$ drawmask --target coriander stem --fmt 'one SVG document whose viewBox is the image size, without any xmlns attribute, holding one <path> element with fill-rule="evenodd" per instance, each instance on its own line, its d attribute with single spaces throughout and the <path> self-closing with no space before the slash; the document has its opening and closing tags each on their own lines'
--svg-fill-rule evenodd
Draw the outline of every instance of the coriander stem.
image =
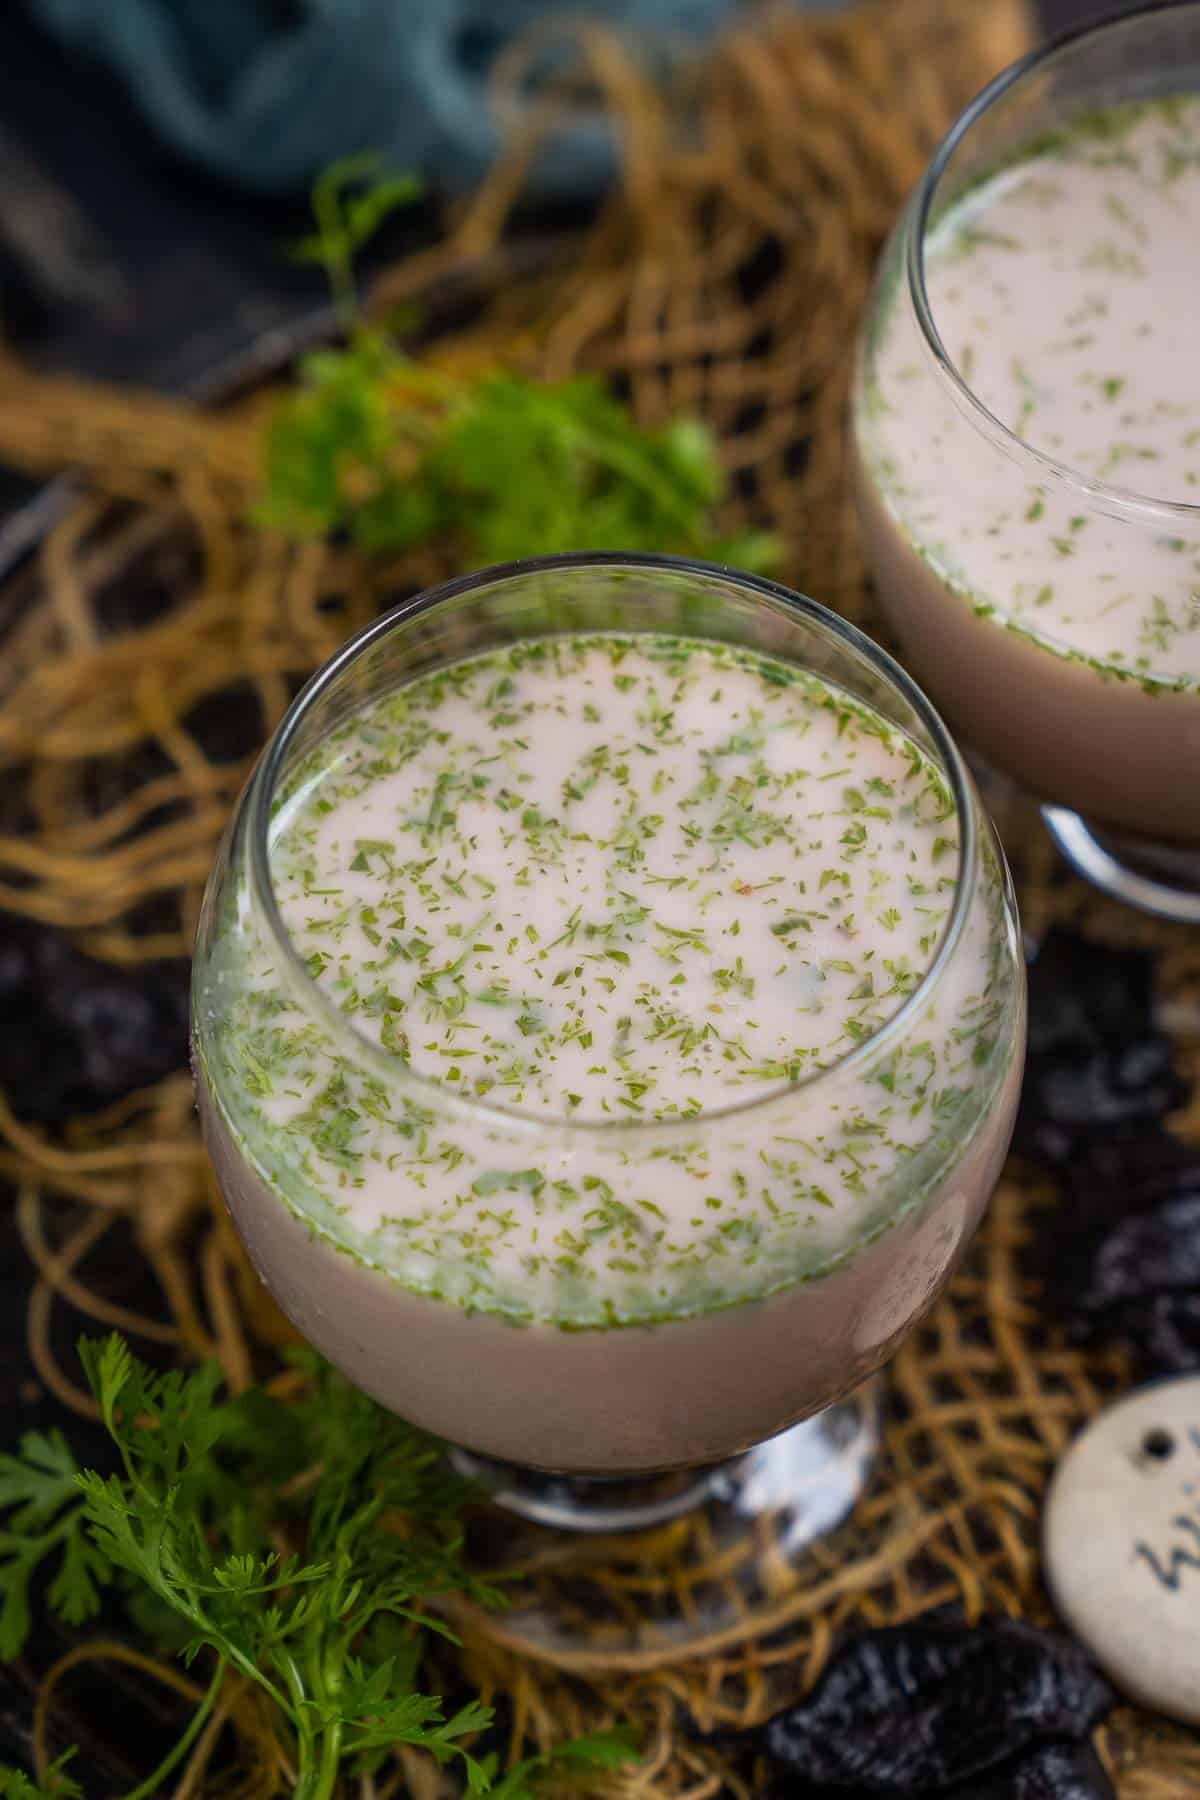
<svg viewBox="0 0 1200 1800">
<path fill-rule="evenodd" d="M 337 1784 L 342 1757 L 342 1727 L 340 1721 L 335 1721 L 326 1728 L 321 1741 L 319 1764 L 315 1770 L 311 1770 L 307 1780 L 302 1779 L 296 1790 L 294 1800 L 332 1800 Z"/>
<path fill-rule="evenodd" d="M 158 1791 L 163 1778 L 182 1760 L 200 1732 L 217 1699 L 228 1665 L 225 1657 L 219 1657 L 209 1686 L 184 1733 L 159 1765 L 135 1788 L 123 1796 L 121 1800 L 146 1800 Z"/>
<path fill-rule="evenodd" d="M 297 1735 L 297 1757 L 296 1794 L 306 1791 L 306 1782 L 311 1780 L 314 1740 L 309 1721 L 309 1704 L 303 1680 L 294 1657 L 289 1654 L 279 1659 L 282 1674 L 293 1703 L 291 1711 Z"/>
<path fill-rule="evenodd" d="M 336 1788 L 344 1750 L 343 1721 L 335 1717 L 325 1726 L 320 1743 L 319 1764 L 297 1788 L 295 1800 L 331 1800 Z M 312 1671 L 314 1693 L 327 1707 L 339 1692 L 341 1685 L 341 1666 L 346 1650 L 346 1641 L 339 1637 L 321 1651 L 319 1643 L 313 1644 Z"/>
</svg>

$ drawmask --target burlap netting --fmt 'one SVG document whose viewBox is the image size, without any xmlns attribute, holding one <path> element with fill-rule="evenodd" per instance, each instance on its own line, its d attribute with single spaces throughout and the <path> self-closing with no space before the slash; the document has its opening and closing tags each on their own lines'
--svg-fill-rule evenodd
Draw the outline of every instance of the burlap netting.
<svg viewBox="0 0 1200 1800">
<path fill-rule="evenodd" d="M 437 247 L 388 273 L 375 299 L 422 301 L 435 319 L 446 293 L 482 301 L 469 329 L 440 339 L 430 354 L 457 367 L 503 361 L 555 377 L 585 366 L 612 374 L 646 422 L 689 411 L 714 426 L 735 480 L 729 519 L 768 526 L 788 546 L 783 578 L 872 627 L 845 465 L 844 420 L 853 335 L 882 238 L 943 128 L 981 82 L 1026 45 L 1030 24 L 1020 0 L 873 0 L 839 15 L 774 14 L 740 23 L 667 99 L 654 94 L 609 37 L 583 34 L 581 78 L 614 114 L 624 141 L 625 183 L 581 241 L 508 245 L 504 232 L 532 143 L 519 144 Z M 125 961 L 187 952 L 214 846 L 249 759 L 212 763 L 186 722 L 201 702 L 235 690 L 265 738 L 302 676 L 391 596 L 452 571 L 453 545 L 382 568 L 325 545 L 287 546 L 244 522 L 255 489 L 261 393 L 209 415 L 154 397 L 39 377 L 9 360 L 0 369 L 0 457 L 38 472 L 81 470 L 80 494 L 7 596 L 0 749 L 7 766 L 0 905 L 67 929 L 93 954 Z M 690 1728 L 750 1723 L 818 1673 L 838 1633 L 907 1618 L 940 1600 L 1048 1619 L 1037 1551 L 1041 1495 L 1054 1461 L 1079 1425 L 1129 1379 L 1122 1356 L 1067 1349 L 1018 1265 L 1032 1217 L 1056 1197 L 1033 1170 L 1010 1164 L 967 1268 L 888 1373 L 886 1459 L 867 1505 L 746 1638 L 734 1629 L 686 1664 L 597 1652 L 557 1667 L 520 1659 L 503 1645 L 503 1619 L 467 1630 L 468 1675 L 511 1700 L 514 1737 L 544 1742 L 621 1713 L 649 1722 L 645 1765 L 605 1782 L 608 1794 L 701 1796 L 745 1791 Z M 210 1181 L 184 1070 L 53 1143 L 18 1124 L 0 1098 L 0 1168 L 18 1187 L 20 1226 L 36 1271 L 28 1324 L 38 1377 L 78 1411 L 89 1409 L 74 1370 L 53 1360 L 47 1326 L 56 1307 L 220 1361 L 235 1389 L 288 1330 L 250 1273 Z M 1200 1078 L 1200 946 L 1184 934 L 1118 913 L 1061 875 L 1027 805 L 1000 796 L 1028 930 L 1069 918 L 1089 933 L 1162 946 L 1160 979 L 1184 1074 Z M 1200 1790 L 1200 1745 L 1194 1737 L 1123 1709 L 1100 1735 L 1123 1800 L 1156 1800 Z M 595 1579 L 618 1613 L 652 1598 L 686 1523 L 605 1564 Z M 136 1245 L 162 1292 L 157 1319 L 128 1311 L 88 1277 L 111 1233 Z M 158 589 L 163 610 L 132 628 L 123 594 Z M 437 1794 L 442 1778 L 410 1759 L 400 1776 L 417 1796 Z M 239 1697 L 231 1692 L 219 1712 L 239 1723 Z M 1196 1104 L 1177 1128 L 1200 1133 Z M 500 78 L 521 79 L 515 56 Z"/>
</svg>

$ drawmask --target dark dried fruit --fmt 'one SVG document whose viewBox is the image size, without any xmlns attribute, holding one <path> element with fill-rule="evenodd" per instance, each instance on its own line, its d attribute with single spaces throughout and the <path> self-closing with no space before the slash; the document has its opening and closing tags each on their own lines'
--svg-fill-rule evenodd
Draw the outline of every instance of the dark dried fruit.
<svg viewBox="0 0 1200 1800">
<path fill-rule="evenodd" d="M 1082 1742 L 1115 1697 L 1085 1652 L 1071 1640 L 1007 1618 L 986 1618 L 971 1628 L 957 1616 L 939 1611 L 903 1626 L 863 1635 L 841 1649 L 810 1696 L 767 1723 L 761 1743 L 776 1770 L 791 1779 L 776 1790 L 802 1800 L 864 1800 L 864 1796 L 980 1795 L 980 1777 L 1015 1778 L 1016 1763 L 1032 1751 L 1061 1741 Z"/>
<path fill-rule="evenodd" d="M 187 1053 L 188 964 L 182 959 L 120 968 L 80 954 L 60 931 L 9 915 L 0 915 L 0 1088 L 19 1117 L 45 1124 L 60 1124 L 76 1113 L 99 1109 L 185 1065 Z"/>
<path fill-rule="evenodd" d="M 1049 933 L 1029 971 L 1029 1033 L 1026 1071 L 1016 1140 L 1017 1148 L 1057 1165 L 1068 1161 L 1079 1142 L 1099 1132 L 1123 1131 L 1155 1124 L 1186 1098 L 1186 1087 L 1172 1071 L 1169 1041 L 1154 1025 L 1154 957 L 1141 951 L 1107 949 L 1056 928 Z"/>
<path fill-rule="evenodd" d="M 1153 958 L 1143 952 L 1104 950 L 1058 930 L 1049 935 L 1031 971 L 1029 1052 L 1017 1144 L 1056 1168 L 1062 1190 L 1059 1207 L 1046 1216 L 1027 1255 L 1028 1271 L 1043 1282 L 1043 1306 L 1076 1343 L 1125 1343 L 1145 1376 L 1200 1368 L 1200 1151 L 1182 1144 L 1164 1129 L 1163 1118 L 1186 1099 L 1188 1089 L 1171 1070 L 1169 1042 L 1153 1025 Z"/>
<path fill-rule="evenodd" d="M 981 1786 L 974 1783 L 951 1792 L 945 1800 L 1116 1800 L 1115 1790 L 1094 1752 L 1087 1745 L 1053 1744 L 1034 1750 L 1011 1766 L 1007 1766 L 988 1778 Z"/>
<path fill-rule="evenodd" d="M 1063 1323 L 1072 1342 L 1087 1343 L 1123 1342 L 1133 1351 L 1143 1375 L 1175 1373 L 1200 1367 L 1200 1151 L 1161 1132 L 1085 1142 L 1062 1173 L 1063 1198 L 1035 1243 L 1029 1266 L 1043 1279 L 1046 1310 Z"/>
</svg>

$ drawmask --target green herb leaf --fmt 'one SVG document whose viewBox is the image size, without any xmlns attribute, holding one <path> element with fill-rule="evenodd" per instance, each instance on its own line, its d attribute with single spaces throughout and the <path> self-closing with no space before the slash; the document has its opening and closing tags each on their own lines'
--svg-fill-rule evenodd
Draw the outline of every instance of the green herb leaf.
<svg viewBox="0 0 1200 1800">
<path fill-rule="evenodd" d="M 485 1790 L 493 1800 L 535 1800 L 544 1790 L 542 1779 L 581 1773 L 589 1770 L 618 1768 L 636 1759 L 638 1746 L 629 1730 L 617 1729 L 610 1732 L 590 1734 L 568 1741 L 546 1754 L 526 1759 L 516 1765 L 495 1785 Z"/>
<path fill-rule="evenodd" d="M 424 190 L 419 179 L 411 174 L 382 174 L 379 154 L 364 153 L 337 160 L 315 182 L 311 198 L 316 230 L 291 247 L 293 260 L 317 264 L 325 270 L 343 326 L 348 326 L 356 319 L 358 310 L 353 280 L 353 259 L 391 214 L 419 198 Z"/>
<path fill-rule="evenodd" d="M 339 162 L 316 183 L 313 200 L 316 229 L 294 252 L 326 268 L 347 342 L 304 358 L 297 388 L 279 404 L 263 439 L 264 493 L 256 514 L 260 522 L 297 538 L 345 531 L 368 554 L 396 554 L 434 538 L 453 540 L 464 567 L 559 551 L 670 551 L 766 571 L 780 560 L 777 541 L 759 531 L 731 537 L 717 531 L 713 518 L 724 484 L 712 437 L 698 421 L 679 418 L 657 431 L 645 431 L 599 381 L 587 376 L 549 385 L 498 369 L 466 381 L 449 378 L 404 357 L 387 328 L 362 324 L 353 282 L 352 258 L 387 215 L 419 192 L 411 177 L 380 176 L 376 157 Z"/>
<path fill-rule="evenodd" d="M 0 1510 L 8 1510 L 0 1532 L 0 1659 L 9 1660 L 20 1654 L 31 1628 L 30 1585 L 36 1575 L 54 1570 L 46 1595 L 53 1612 L 67 1624 L 78 1624 L 95 1615 L 109 1571 L 105 1562 L 88 1537 L 84 1510 L 79 1503 L 77 1465 L 61 1432 L 28 1433 L 21 1438 L 17 1454 L 0 1455 Z"/>
<path fill-rule="evenodd" d="M 401 1742 L 422 1748 L 439 1761 L 457 1758 L 474 1790 L 483 1792 L 486 1780 L 464 1741 L 490 1724 L 491 1710 L 473 1701 L 446 1718 L 439 1698 L 418 1688 L 419 1626 L 450 1635 L 424 1608 L 437 1595 L 458 1591 L 486 1606 L 498 1599 L 463 1563 L 459 1515 L 470 1490 L 443 1462 L 440 1447 L 356 1391 L 311 1353 L 296 1355 L 305 1393 L 285 1406 L 259 1390 L 229 1398 L 216 1368 L 160 1373 L 136 1359 L 116 1335 L 80 1344 L 81 1361 L 122 1465 L 117 1475 L 78 1470 L 61 1434 L 26 1435 L 18 1456 L 0 1458 L 0 1504 L 8 1510 L 0 1534 L 0 1649 L 14 1656 L 29 1632 L 29 1579 L 49 1555 L 61 1556 L 47 1598 L 68 1624 L 94 1613 L 102 1587 L 116 1580 L 131 1594 L 131 1616 L 154 1633 L 157 1646 L 208 1660 L 211 1677 L 205 1700 L 144 1791 L 153 1792 L 195 1738 L 229 1667 L 259 1688 L 303 1800 L 326 1800 L 338 1776 Z M 5 1774 L 8 1793 L 35 1795 L 22 1776 Z"/>
<path fill-rule="evenodd" d="M 81 1800 L 83 1789 L 65 1772 L 67 1764 L 78 1754 L 75 1746 L 56 1759 L 47 1771 L 45 1783 L 38 1783 L 24 1772 L 11 1766 L 0 1764 L 0 1796 L 5 1800 Z"/>
</svg>

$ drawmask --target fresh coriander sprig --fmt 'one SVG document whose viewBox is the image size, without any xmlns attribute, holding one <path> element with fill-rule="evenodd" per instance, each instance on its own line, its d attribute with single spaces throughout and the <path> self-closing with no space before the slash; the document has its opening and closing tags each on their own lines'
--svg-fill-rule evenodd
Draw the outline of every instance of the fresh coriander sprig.
<svg viewBox="0 0 1200 1800">
<path fill-rule="evenodd" d="M 22 1770 L 0 1763 L 0 1800 L 82 1800 L 83 1790 L 66 1771 L 67 1766 L 77 1753 L 74 1746 L 54 1761 L 42 1782 L 36 1782 Z"/>
<path fill-rule="evenodd" d="M 480 1762 L 487 1800 L 543 1800 L 548 1784 L 560 1776 L 568 1778 L 614 1769 L 633 1760 L 637 1752 L 631 1732 L 618 1727 L 612 1731 L 585 1735 L 567 1742 L 548 1753 L 524 1759 L 501 1775 L 498 1753 L 490 1752 Z M 40 1784 L 20 1769 L 0 1763 L 0 1800 L 84 1800 L 83 1789 L 66 1772 L 67 1765 L 74 1759 L 77 1750 L 73 1746 L 52 1764 Z"/>
<path fill-rule="evenodd" d="M 463 1563 L 459 1517 L 471 1490 L 446 1468 L 438 1446 L 354 1389 L 310 1352 L 296 1357 L 308 1380 L 303 1396 L 285 1405 L 257 1389 L 230 1399 L 215 1367 L 160 1373 L 139 1362 L 117 1335 L 80 1343 L 81 1361 L 120 1460 L 119 1474 L 80 1470 L 62 1434 L 26 1434 L 17 1455 L 0 1457 L 0 1506 L 8 1509 L 0 1535 L 0 1654 L 16 1656 L 31 1630 L 30 1585 L 39 1572 L 50 1573 L 47 1604 L 62 1621 L 76 1626 L 98 1612 L 104 1592 L 115 1589 L 157 1649 L 207 1657 L 210 1679 L 203 1699 L 174 1748 L 126 1800 L 153 1795 L 195 1742 L 232 1669 L 266 1698 L 284 1766 L 294 1769 L 297 1800 L 330 1800 L 342 1775 L 369 1772 L 400 1744 L 419 1747 L 439 1762 L 458 1761 L 471 1794 L 495 1792 L 494 1767 L 471 1756 L 465 1742 L 492 1723 L 491 1709 L 471 1700 L 446 1717 L 440 1698 L 419 1691 L 420 1628 L 453 1636 L 426 1608 L 430 1600 L 454 1592 L 486 1605 L 498 1599 Z M 15 1800 L 34 1800 L 27 1778 L 12 1770 L 1 1774 Z M 626 1756 L 625 1739 L 602 1740 L 597 1755 Z M 67 1800 L 73 1789 L 60 1770 L 50 1791 Z"/>
<path fill-rule="evenodd" d="M 376 158 L 337 163 L 316 185 L 313 200 L 316 229 L 295 252 L 325 269 L 346 343 L 304 358 L 297 385 L 269 420 L 264 439 L 264 491 L 257 518 L 289 536 L 308 537 L 343 532 L 369 554 L 398 554 L 430 540 L 445 540 L 466 566 L 563 551 L 669 551 L 766 571 L 778 561 L 777 543 L 761 532 L 724 537 L 713 522 L 723 483 L 711 435 L 697 422 L 681 418 L 653 432 L 643 430 L 599 381 L 584 377 L 549 385 L 497 368 L 467 379 L 436 370 L 405 356 L 389 330 L 362 318 L 353 277 L 353 257 L 392 212 L 420 191 L 409 177 L 380 175 Z"/>
<path fill-rule="evenodd" d="M 293 260 L 316 264 L 326 272 L 340 325 L 348 333 L 360 323 L 359 299 L 354 276 L 354 258 L 392 214 L 420 199 L 424 188 L 418 176 L 384 171 L 380 155 L 368 152 L 336 160 L 313 184 L 312 202 L 315 230 L 292 246 Z"/>
<path fill-rule="evenodd" d="M 523 1760 L 498 1779 L 497 1784 L 488 1789 L 489 1800 L 533 1800 L 544 1791 L 544 1777 L 583 1775 L 592 1770 L 611 1770 L 629 1762 L 636 1754 L 634 1740 L 627 1730 L 619 1728 L 610 1732 L 590 1734 L 571 1740 L 551 1752 Z M 489 1780 L 496 1776 L 498 1757 L 490 1752 L 483 1765 Z"/>
<path fill-rule="evenodd" d="M 66 1625 L 79 1625 L 94 1615 L 100 1604 L 100 1587 L 109 1579 L 108 1567 L 88 1536 L 83 1502 L 78 1493 L 78 1467 L 61 1431 L 27 1432 L 20 1438 L 18 1454 L 0 1454 L 0 1510 L 9 1513 L 0 1532 L 0 1660 L 10 1660 L 19 1654 L 31 1629 L 30 1586 L 34 1576 L 43 1571 L 49 1576 L 47 1599 L 52 1610 Z"/>
</svg>

